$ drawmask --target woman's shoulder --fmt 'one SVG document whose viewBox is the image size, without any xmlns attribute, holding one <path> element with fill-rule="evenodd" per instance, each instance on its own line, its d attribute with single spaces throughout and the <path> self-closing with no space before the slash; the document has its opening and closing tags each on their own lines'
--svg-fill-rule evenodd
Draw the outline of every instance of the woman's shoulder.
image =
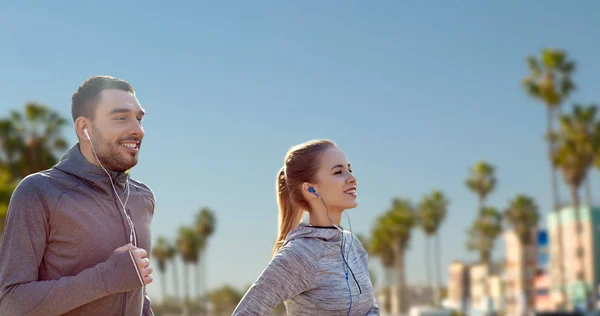
<svg viewBox="0 0 600 316">
<path fill-rule="evenodd" d="M 292 257 L 296 259 L 313 260 L 317 260 L 323 253 L 327 248 L 326 244 L 318 239 L 312 238 L 295 238 L 288 241 L 283 245 L 278 254 L 288 257 Z"/>
<path fill-rule="evenodd" d="M 368 252 L 367 252 L 365 247 L 358 236 L 348 231 L 345 231 L 345 243 L 348 245 L 360 254 L 365 256 L 366 257 L 368 256 Z"/>
</svg>

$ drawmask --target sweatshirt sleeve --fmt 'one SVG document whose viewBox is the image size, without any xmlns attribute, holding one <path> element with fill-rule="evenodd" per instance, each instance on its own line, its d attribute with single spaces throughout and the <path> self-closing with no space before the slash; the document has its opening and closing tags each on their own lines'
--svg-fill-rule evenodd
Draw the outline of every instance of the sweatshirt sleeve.
<svg viewBox="0 0 600 316">
<path fill-rule="evenodd" d="M 298 242 L 292 242 L 282 248 L 280 252 L 276 254 L 258 278 L 248 290 L 237 306 L 232 315 L 233 316 L 268 315 L 282 302 L 303 292 L 310 289 L 318 269 L 316 262 L 318 262 L 313 250 L 309 249 L 308 245 Z"/>
<path fill-rule="evenodd" d="M 80 306 L 110 294 L 133 290 L 142 286 L 137 274 L 132 255 L 127 251 L 114 253 L 105 261 L 87 269 L 76 275 L 64 277 L 56 280 L 38 280 L 38 269 L 43 259 L 50 230 L 48 220 L 51 206 L 35 182 L 44 180 L 31 175 L 20 182 L 11 197 L 4 230 L 0 244 L 0 315 L 60 315 Z"/>
<path fill-rule="evenodd" d="M 145 290 L 143 291 L 144 299 L 143 312 L 141 313 L 145 316 L 154 316 L 154 313 L 151 306 L 151 301 Z"/>
<path fill-rule="evenodd" d="M 373 298 L 373 301 L 371 306 L 368 312 L 367 311 L 367 316 L 376 316 L 380 315 L 380 310 L 378 305 L 376 301 L 376 298 Z"/>
</svg>

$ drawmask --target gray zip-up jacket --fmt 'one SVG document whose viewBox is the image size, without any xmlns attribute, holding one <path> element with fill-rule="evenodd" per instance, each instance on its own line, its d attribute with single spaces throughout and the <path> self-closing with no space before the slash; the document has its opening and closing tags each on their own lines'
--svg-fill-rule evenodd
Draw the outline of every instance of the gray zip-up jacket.
<svg viewBox="0 0 600 316">
<path fill-rule="evenodd" d="M 59 163 L 50 169 L 27 176 L 21 181 L 11 197 L 5 227 L 0 244 L 0 315 L 12 316 L 31 315 L 69 315 L 138 316 L 144 303 L 144 315 L 152 315 L 149 301 L 143 292 L 143 285 L 129 251 L 113 253 L 115 249 L 128 243 L 130 229 L 116 199 L 107 174 L 101 168 L 86 161 L 77 143 L 64 156 Z M 126 207 L 134 224 L 139 247 L 150 253 L 151 245 L 150 227 L 155 205 L 154 193 L 145 185 L 130 179 L 130 194 Z M 115 180 L 116 189 L 124 203 L 126 198 L 126 174 L 109 171 Z"/>
<path fill-rule="evenodd" d="M 278 304 L 284 302 L 288 315 L 317 315 L 321 316 L 334 315 L 354 315 L 379 315 L 379 308 L 376 302 L 368 270 L 368 256 L 360 241 L 349 232 L 344 231 L 345 246 L 344 257 L 342 259 L 342 234 L 336 227 L 315 227 L 302 223 L 289 233 L 283 246 L 245 294 L 233 313 L 233 316 L 269 315 Z M 344 260 L 348 262 L 347 277 Z"/>
</svg>

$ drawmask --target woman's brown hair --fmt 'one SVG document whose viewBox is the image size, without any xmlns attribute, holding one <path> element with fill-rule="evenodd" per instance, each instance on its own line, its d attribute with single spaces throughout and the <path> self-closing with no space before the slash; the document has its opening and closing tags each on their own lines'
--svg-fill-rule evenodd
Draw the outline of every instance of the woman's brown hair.
<svg viewBox="0 0 600 316">
<path fill-rule="evenodd" d="M 327 149 L 336 146 L 332 141 L 326 140 L 313 140 L 295 146 L 289 149 L 284 160 L 284 165 L 278 173 L 276 182 L 277 200 L 279 210 L 278 229 L 278 235 L 272 253 L 272 257 L 278 252 L 290 231 L 297 227 L 302 219 L 303 211 L 307 211 L 311 208 L 303 196 L 301 187 L 304 182 L 314 183 L 316 174 L 320 167 L 320 159 L 323 152 Z"/>
</svg>

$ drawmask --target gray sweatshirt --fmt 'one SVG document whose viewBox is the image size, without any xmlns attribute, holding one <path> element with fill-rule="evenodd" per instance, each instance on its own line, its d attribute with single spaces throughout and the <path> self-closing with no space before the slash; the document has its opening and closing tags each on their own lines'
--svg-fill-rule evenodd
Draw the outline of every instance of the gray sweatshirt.
<svg viewBox="0 0 600 316">
<path fill-rule="evenodd" d="M 115 249 L 129 243 L 129 227 L 116 199 L 107 174 L 101 168 L 87 162 L 76 144 L 69 150 L 58 164 L 51 169 L 30 175 L 22 180 L 12 195 L 7 215 L 5 228 L 0 244 L 0 316 L 67 315 L 139 316 L 144 302 L 144 315 L 152 315 L 149 301 L 143 292 L 143 284 L 140 279 L 132 257 L 128 251 L 113 253 Z M 151 246 L 150 227 L 155 205 L 154 195 L 146 185 L 130 179 L 130 196 L 126 206 L 136 230 L 138 246 L 150 252 Z M 122 200 L 126 199 L 126 174 L 111 172 Z"/>
<path fill-rule="evenodd" d="M 368 270 L 367 253 L 358 239 L 349 232 L 344 231 L 345 241 L 344 257 L 349 265 L 347 280 L 342 257 L 342 234 L 336 227 L 315 227 L 302 223 L 289 233 L 283 246 L 249 289 L 233 312 L 233 316 L 269 315 L 278 304 L 284 302 L 288 315 L 347 315 L 350 308 L 350 315 L 379 315 L 379 308 L 376 302 Z"/>
</svg>

